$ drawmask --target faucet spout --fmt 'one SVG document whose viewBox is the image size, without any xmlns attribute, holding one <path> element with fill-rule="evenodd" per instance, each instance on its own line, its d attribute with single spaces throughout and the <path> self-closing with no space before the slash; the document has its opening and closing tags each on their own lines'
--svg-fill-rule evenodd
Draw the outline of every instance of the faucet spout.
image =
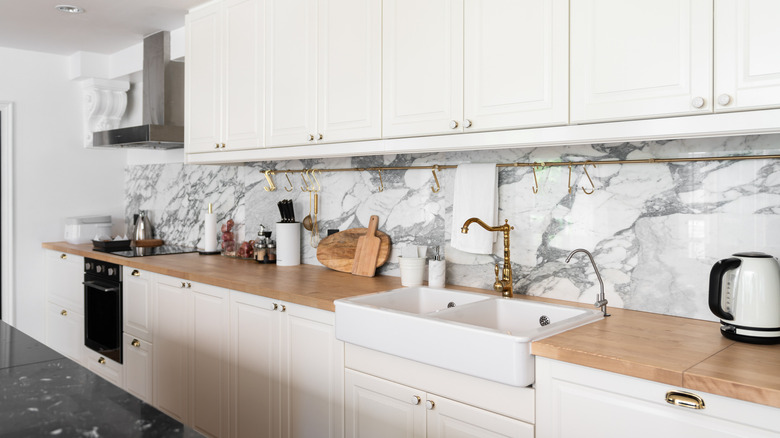
<svg viewBox="0 0 780 438">
<path fill-rule="evenodd" d="M 597 300 L 594 304 L 595 307 L 601 307 L 602 312 L 604 317 L 610 316 L 607 312 L 607 306 L 608 302 L 605 296 L 604 286 L 603 281 L 597 266 L 591 253 L 585 249 L 579 248 L 570 252 L 565 261 L 569 263 L 573 255 L 577 253 L 582 253 L 586 254 L 590 261 L 593 267 L 600 285 L 600 293 L 596 296 Z"/>
<path fill-rule="evenodd" d="M 503 267 L 501 277 L 499 280 L 499 268 L 497 263 L 495 266 L 496 280 L 493 287 L 496 292 L 501 292 L 503 297 L 513 298 L 513 277 L 511 269 L 510 250 L 510 239 L 509 232 L 515 228 L 508 224 L 508 220 L 505 220 L 505 224 L 497 227 L 487 225 L 485 222 L 478 218 L 472 217 L 465 221 L 461 229 L 462 234 L 467 234 L 472 223 L 476 223 L 486 230 L 492 232 L 503 232 L 504 254 Z"/>
</svg>

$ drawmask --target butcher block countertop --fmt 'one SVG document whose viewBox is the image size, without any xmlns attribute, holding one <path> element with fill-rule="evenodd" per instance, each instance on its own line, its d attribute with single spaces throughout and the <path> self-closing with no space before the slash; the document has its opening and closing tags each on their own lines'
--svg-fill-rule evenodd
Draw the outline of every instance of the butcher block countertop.
<svg viewBox="0 0 780 438">
<path fill-rule="evenodd" d="M 667 384 L 748 401 L 780 408 L 780 345 L 765 346 L 740 343 L 729 340 L 719 334 L 719 323 L 615 308 L 610 308 L 611 317 L 532 343 L 532 353 L 540 356 Z M 196 253 L 129 258 L 93 251 L 91 244 L 75 245 L 64 242 L 42 243 L 43 248 L 106 261 L 187 280 L 213 285 L 334 312 L 333 300 L 402 287 L 399 278 L 386 276 L 362 277 L 310 265 L 283 267 L 217 256 L 201 256 Z M 573 305 L 581 304 L 519 295 L 519 299 L 530 299 Z M 455 286 L 451 288 L 493 294 L 492 291 Z"/>
</svg>

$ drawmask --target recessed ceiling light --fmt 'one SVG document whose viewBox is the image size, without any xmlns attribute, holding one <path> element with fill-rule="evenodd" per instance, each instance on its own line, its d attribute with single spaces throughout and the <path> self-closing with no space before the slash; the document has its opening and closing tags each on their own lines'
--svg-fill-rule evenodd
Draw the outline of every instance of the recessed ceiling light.
<svg viewBox="0 0 780 438">
<path fill-rule="evenodd" d="M 86 11 L 85 10 L 79 7 L 71 5 L 58 5 L 54 7 L 61 12 L 76 14 L 84 13 Z"/>
</svg>

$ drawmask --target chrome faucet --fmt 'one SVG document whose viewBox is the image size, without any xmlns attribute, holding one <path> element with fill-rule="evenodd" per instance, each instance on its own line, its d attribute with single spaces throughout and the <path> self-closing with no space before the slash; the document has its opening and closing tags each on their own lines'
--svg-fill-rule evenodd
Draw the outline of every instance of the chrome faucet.
<svg viewBox="0 0 780 438">
<path fill-rule="evenodd" d="M 604 317 L 610 316 L 607 312 L 607 305 L 608 301 L 605 297 L 604 286 L 600 273 L 590 252 L 584 249 L 580 248 L 574 250 L 570 252 L 566 259 L 567 264 L 575 253 L 581 252 L 587 255 L 591 262 L 596 274 L 598 280 L 600 285 L 600 292 L 597 296 L 597 300 L 594 304 L 595 307 L 601 307 L 602 312 Z"/>
<path fill-rule="evenodd" d="M 496 279 L 493 286 L 494 291 L 502 293 L 503 297 L 513 298 L 513 277 L 511 269 L 510 252 L 510 238 L 509 233 L 515 227 L 508 225 L 508 220 L 505 220 L 505 224 L 497 227 L 488 226 L 485 222 L 475 217 L 472 217 L 465 221 L 461 229 L 462 234 L 467 234 L 470 224 L 476 223 L 488 231 L 493 232 L 503 232 L 504 256 L 501 279 L 499 279 L 499 265 L 495 263 L 495 273 Z"/>
</svg>

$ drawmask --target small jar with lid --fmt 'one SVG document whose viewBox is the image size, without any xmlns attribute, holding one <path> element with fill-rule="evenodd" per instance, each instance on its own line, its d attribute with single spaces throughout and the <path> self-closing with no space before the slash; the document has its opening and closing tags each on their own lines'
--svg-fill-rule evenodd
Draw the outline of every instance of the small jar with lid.
<svg viewBox="0 0 780 438">
<path fill-rule="evenodd" d="M 256 241 L 254 247 L 254 254 L 256 262 L 261 263 L 266 263 L 268 258 L 267 251 L 268 247 L 264 237 L 260 236 Z"/>
<path fill-rule="evenodd" d="M 266 252 L 267 258 L 267 263 L 275 264 L 276 262 L 276 245 L 274 241 L 273 240 L 269 240 L 267 244 Z"/>
</svg>

